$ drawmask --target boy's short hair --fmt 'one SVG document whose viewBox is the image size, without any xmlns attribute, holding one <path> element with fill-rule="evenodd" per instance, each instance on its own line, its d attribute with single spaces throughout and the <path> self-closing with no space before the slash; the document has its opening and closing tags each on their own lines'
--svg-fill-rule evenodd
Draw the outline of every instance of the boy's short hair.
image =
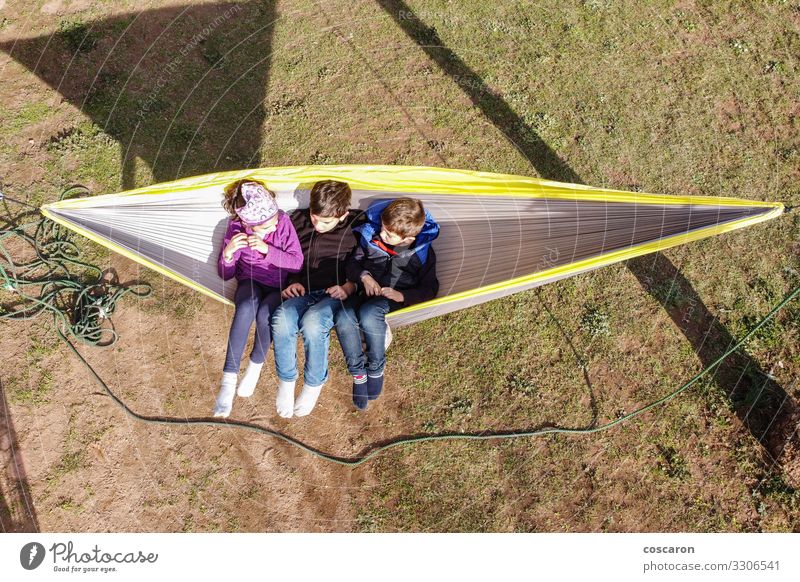
<svg viewBox="0 0 800 582">
<path fill-rule="evenodd" d="M 311 213 L 317 216 L 326 217 L 340 217 L 347 213 L 350 207 L 351 203 L 352 192 L 350 187 L 347 183 L 334 180 L 326 180 L 316 182 L 311 191 L 309 208 Z"/>
<path fill-rule="evenodd" d="M 418 235 L 425 223 L 426 218 L 424 208 L 422 202 L 416 199 L 407 197 L 397 199 L 391 202 L 383 211 L 381 215 L 381 220 L 383 227 L 392 232 L 405 238 Z"/>
</svg>

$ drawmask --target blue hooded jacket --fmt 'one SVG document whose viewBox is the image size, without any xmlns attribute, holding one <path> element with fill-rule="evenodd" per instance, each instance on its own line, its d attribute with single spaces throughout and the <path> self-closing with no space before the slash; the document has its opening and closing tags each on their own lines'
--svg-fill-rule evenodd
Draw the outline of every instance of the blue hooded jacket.
<svg viewBox="0 0 800 582">
<path fill-rule="evenodd" d="M 346 269 L 348 279 L 358 284 L 362 290 L 361 277 L 368 273 L 383 287 L 390 287 L 403 293 L 404 299 L 403 307 L 433 299 L 438 292 L 439 285 L 436 276 L 436 256 L 431 244 L 439 236 L 439 226 L 429 212 L 425 210 L 426 219 L 422 229 L 410 246 L 404 248 L 398 247 L 397 255 L 391 255 L 372 241 L 379 237 L 381 226 L 381 213 L 393 200 L 374 202 L 365 212 L 366 222 L 352 230 L 358 240 L 358 246 L 348 261 Z M 393 308 L 400 307 L 400 304 L 393 304 Z"/>
</svg>

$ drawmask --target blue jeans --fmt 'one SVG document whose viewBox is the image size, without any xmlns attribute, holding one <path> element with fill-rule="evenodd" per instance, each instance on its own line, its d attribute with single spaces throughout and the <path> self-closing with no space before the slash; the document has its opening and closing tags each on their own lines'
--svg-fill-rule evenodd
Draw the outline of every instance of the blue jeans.
<svg viewBox="0 0 800 582">
<path fill-rule="evenodd" d="M 373 377 L 377 377 L 383 374 L 386 362 L 385 351 L 385 338 L 387 327 L 385 319 L 390 310 L 390 301 L 383 297 L 356 297 L 348 298 L 335 318 L 336 330 L 350 374 L 354 376 L 366 374 Z M 363 330 L 367 349 L 366 354 L 362 348 L 361 334 Z"/>
<path fill-rule="evenodd" d="M 255 320 L 256 326 L 254 345 L 250 357 L 254 363 L 263 363 L 271 341 L 270 328 L 270 319 L 272 312 L 280 301 L 280 289 L 263 285 L 253 280 L 247 279 L 238 282 L 234 299 L 235 311 L 230 330 L 224 367 L 223 372 L 239 373 L 242 355 L 246 344 L 250 329 Z"/>
<path fill-rule="evenodd" d="M 330 331 L 334 324 L 334 318 L 341 309 L 343 301 L 332 298 L 323 290 L 309 292 L 302 296 L 285 300 L 275 311 L 272 318 L 276 371 L 278 378 L 283 381 L 294 381 L 298 378 L 297 361 L 297 338 L 298 332 L 302 334 L 305 353 L 304 382 L 310 386 L 320 386 L 326 382 L 328 377 L 328 361 L 330 337 Z"/>
</svg>

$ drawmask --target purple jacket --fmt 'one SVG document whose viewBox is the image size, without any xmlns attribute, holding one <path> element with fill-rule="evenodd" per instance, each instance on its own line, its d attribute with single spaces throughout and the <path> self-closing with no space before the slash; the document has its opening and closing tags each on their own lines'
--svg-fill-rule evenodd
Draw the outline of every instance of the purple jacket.
<svg viewBox="0 0 800 582">
<path fill-rule="evenodd" d="M 237 219 L 230 219 L 218 260 L 218 272 L 221 278 L 228 280 L 235 276 L 237 280 L 252 279 L 266 286 L 283 288 L 290 273 L 295 273 L 301 270 L 303 262 L 303 255 L 295 229 L 290 218 L 283 211 L 279 211 L 279 217 L 276 230 L 269 234 L 264 240 L 269 246 L 269 252 L 265 255 L 255 249 L 243 248 L 234 252 L 232 262 L 228 263 L 224 260 L 224 249 L 235 234 L 246 231 L 244 225 Z"/>
</svg>

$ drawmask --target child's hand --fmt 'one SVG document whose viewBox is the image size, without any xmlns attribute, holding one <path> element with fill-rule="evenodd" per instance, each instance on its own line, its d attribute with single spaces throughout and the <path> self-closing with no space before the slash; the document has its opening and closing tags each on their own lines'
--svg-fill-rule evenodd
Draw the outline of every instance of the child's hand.
<svg viewBox="0 0 800 582">
<path fill-rule="evenodd" d="M 343 286 L 336 285 L 326 289 L 326 293 L 327 293 L 333 298 L 339 300 L 346 300 L 349 294 Z"/>
<path fill-rule="evenodd" d="M 247 245 L 252 249 L 257 251 L 263 255 L 266 255 L 269 251 L 269 245 L 259 236 L 252 234 L 247 237 Z"/>
<path fill-rule="evenodd" d="M 399 303 L 404 303 L 404 295 L 400 292 L 392 288 L 385 287 L 381 289 L 381 295 L 386 298 Z"/>
<path fill-rule="evenodd" d="M 361 280 L 364 285 L 366 294 L 369 296 L 377 296 L 381 295 L 381 287 L 374 278 L 370 275 L 364 275 Z"/>
<path fill-rule="evenodd" d="M 295 297 L 299 297 L 305 295 L 305 290 L 304 286 L 300 283 L 295 282 L 291 284 L 282 291 L 281 296 L 283 299 L 287 299 Z"/>
<path fill-rule="evenodd" d="M 241 232 L 233 236 L 224 249 L 223 256 L 226 262 L 230 263 L 233 259 L 233 254 L 240 249 L 248 246 L 248 238 L 246 234 Z"/>
</svg>

